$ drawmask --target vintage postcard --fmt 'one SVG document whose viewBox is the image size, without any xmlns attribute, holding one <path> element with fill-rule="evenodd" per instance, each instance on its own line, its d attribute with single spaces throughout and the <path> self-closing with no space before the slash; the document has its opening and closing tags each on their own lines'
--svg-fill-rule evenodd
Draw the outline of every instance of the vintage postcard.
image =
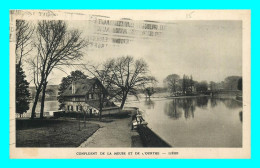
<svg viewBox="0 0 260 168">
<path fill-rule="evenodd" d="M 251 65 L 251 15 L 250 10 L 10 10 L 10 158 L 167 158 L 251 158 L 251 77 L 250 73 Z"/>
</svg>

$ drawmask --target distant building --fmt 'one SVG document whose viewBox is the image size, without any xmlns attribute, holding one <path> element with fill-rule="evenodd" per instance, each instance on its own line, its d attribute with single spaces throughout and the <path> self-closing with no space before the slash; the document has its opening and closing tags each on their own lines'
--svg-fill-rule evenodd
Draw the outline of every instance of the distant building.
<svg viewBox="0 0 260 168">
<path fill-rule="evenodd" d="M 63 92 L 65 107 L 65 112 L 80 112 L 84 110 L 91 115 L 92 114 L 96 115 L 99 114 L 100 102 L 99 95 L 101 94 L 101 96 L 105 96 L 105 100 L 103 103 L 102 114 L 109 114 L 116 113 L 120 111 L 120 108 L 117 106 L 112 102 L 108 100 L 107 99 L 107 92 L 104 87 L 101 83 L 97 78 L 93 78 L 91 79 L 84 79 L 72 82 L 72 84 Z M 99 91 L 103 90 L 103 93 L 99 93 L 101 92 Z M 102 86 L 104 88 L 102 89 L 101 88 Z"/>
</svg>

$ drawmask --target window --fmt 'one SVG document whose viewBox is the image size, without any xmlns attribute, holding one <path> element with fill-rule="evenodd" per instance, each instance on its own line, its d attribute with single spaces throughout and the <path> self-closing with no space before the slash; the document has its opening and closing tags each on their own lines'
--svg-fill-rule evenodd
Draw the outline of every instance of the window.
<svg viewBox="0 0 260 168">
<path fill-rule="evenodd" d="M 91 99 L 94 99 L 94 96 L 92 92 L 91 95 Z"/>
<path fill-rule="evenodd" d="M 82 112 L 82 106 L 81 105 L 77 105 L 76 107 L 76 111 L 80 112 L 81 110 Z"/>
<path fill-rule="evenodd" d="M 71 111 L 73 111 L 73 106 L 71 106 Z"/>
<path fill-rule="evenodd" d="M 70 106 L 68 104 L 67 109 L 69 112 L 70 110 Z"/>
<path fill-rule="evenodd" d="M 87 101 L 89 98 L 89 94 L 86 95 Z"/>
</svg>

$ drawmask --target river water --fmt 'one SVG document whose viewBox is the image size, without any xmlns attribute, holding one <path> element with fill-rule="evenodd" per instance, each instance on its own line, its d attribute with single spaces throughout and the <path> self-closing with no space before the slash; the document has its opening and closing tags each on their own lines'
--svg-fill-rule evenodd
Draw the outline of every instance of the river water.
<svg viewBox="0 0 260 168">
<path fill-rule="evenodd" d="M 44 111 L 48 112 L 49 111 L 58 111 L 59 107 L 59 102 L 56 100 L 52 100 L 54 101 L 46 101 L 44 102 L 45 106 L 44 107 Z M 36 108 L 35 112 L 36 110 L 36 112 L 40 112 L 41 104 L 41 102 L 38 102 Z M 31 112 L 33 106 L 33 102 L 31 102 L 30 105 L 30 110 L 29 108 L 28 112 Z"/>
<path fill-rule="evenodd" d="M 135 106 L 140 108 L 143 112 L 144 119 L 148 122 L 148 126 L 158 135 L 167 142 L 174 147 L 242 147 L 242 103 L 239 102 L 233 99 L 226 99 L 203 97 L 197 97 L 195 98 L 179 98 L 171 99 L 159 98 L 143 99 L 136 101 L 127 102 L 126 106 Z"/>
</svg>

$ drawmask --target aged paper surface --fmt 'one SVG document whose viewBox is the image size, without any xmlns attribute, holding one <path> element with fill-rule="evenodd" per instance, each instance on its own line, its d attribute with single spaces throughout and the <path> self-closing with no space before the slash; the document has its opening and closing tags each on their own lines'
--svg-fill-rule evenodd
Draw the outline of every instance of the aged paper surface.
<svg viewBox="0 0 260 168">
<path fill-rule="evenodd" d="M 249 10 L 11 10 L 10 13 L 10 158 L 113 158 L 251 158 L 251 73 L 251 64 L 251 15 Z M 66 147 L 16 147 L 16 130 L 15 87 L 15 66 L 17 61 L 15 52 L 16 32 L 16 20 L 23 20 L 30 21 L 35 24 L 39 21 L 44 20 L 61 20 L 69 22 L 69 28 L 77 28 L 84 31 L 86 24 L 83 22 L 93 22 L 103 24 L 104 26 L 89 28 L 89 31 L 83 32 L 83 35 L 99 31 L 103 33 L 103 37 L 89 39 L 89 48 L 86 58 L 92 61 L 98 61 L 101 59 L 106 59 L 115 55 L 130 54 L 136 54 L 138 58 L 142 58 L 153 66 L 150 69 L 151 73 L 158 78 L 159 86 L 163 86 L 163 78 L 170 74 L 161 74 L 167 71 L 168 58 L 171 57 L 178 57 L 178 53 L 169 54 L 172 48 L 178 48 L 174 51 L 187 50 L 192 50 L 185 53 L 188 55 L 197 52 L 205 56 L 197 58 L 201 60 L 193 58 L 186 60 L 190 67 L 194 66 L 194 75 L 190 70 L 180 71 L 186 67 L 180 63 L 178 70 L 180 76 L 186 73 L 192 76 L 198 80 L 206 80 L 207 73 L 217 76 L 211 68 L 205 68 L 206 74 L 202 69 L 198 69 L 199 65 L 204 63 L 208 66 L 216 64 L 220 61 L 225 62 L 220 64 L 219 68 L 215 66 L 215 70 L 224 76 L 232 76 L 236 70 L 236 67 L 227 68 L 229 63 L 237 60 L 228 57 L 231 52 L 233 45 L 229 48 L 221 45 L 221 37 L 227 35 L 225 30 L 220 30 L 226 28 L 231 32 L 236 31 L 232 26 L 241 24 L 241 45 L 236 46 L 236 37 L 228 37 L 229 43 L 234 44 L 234 48 L 240 47 L 240 51 L 234 51 L 238 56 L 242 56 L 241 61 L 237 63 L 242 72 L 239 76 L 243 76 L 243 81 L 242 125 L 241 133 L 242 137 L 241 145 L 221 147 L 217 145 L 209 147 L 202 146 L 194 141 L 194 146 L 183 147 L 191 142 L 188 142 L 182 146 L 174 146 L 172 142 L 170 147 L 117 147 L 112 145 L 108 147 Z M 213 48 L 199 48 L 205 52 L 197 51 L 197 45 L 191 42 L 197 32 L 188 30 L 190 36 L 184 36 L 189 39 L 182 38 L 178 39 L 180 42 L 168 39 L 166 35 L 174 34 L 176 38 L 180 35 L 179 31 L 190 27 L 204 29 L 203 32 L 208 35 L 204 42 L 206 46 L 210 46 Z M 109 31 L 106 26 L 113 21 L 121 21 L 130 20 L 137 24 L 143 25 L 133 29 L 116 29 L 122 27 L 132 27 L 122 22 L 114 28 L 111 36 L 104 33 Z M 160 60 L 147 56 L 152 52 L 164 54 L 167 56 L 160 59 L 165 62 L 165 66 L 159 63 L 156 70 L 154 63 Z M 164 25 L 174 25 L 176 24 L 181 25 L 179 30 L 167 32 L 165 37 L 159 35 L 164 33 Z M 158 39 L 167 43 L 166 50 L 156 51 L 162 48 L 154 45 Z M 52 83 L 58 85 L 61 80 L 60 73 L 53 72 L 51 78 L 59 78 Z M 207 64 L 207 58 L 210 57 L 210 50 L 214 50 L 216 55 L 211 64 Z M 112 44 L 106 43 L 108 38 L 114 38 L 116 32 L 122 33 L 119 39 L 112 39 Z M 122 48 L 121 45 L 131 45 L 132 40 L 135 45 L 143 46 L 144 50 L 139 50 L 138 46 Z M 98 137 L 97 132 L 88 138 L 95 142 L 95 136 Z M 212 135 L 212 141 L 223 142 Z M 227 22 L 228 28 L 221 26 L 223 22 Z M 157 23 L 153 25 L 146 25 L 142 22 Z M 220 75 L 217 80 L 224 80 L 224 77 Z M 212 39 L 219 39 L 218 43 L 214 43 Z M 209 34 L 208 29 L 216 33 Z M 206 23 L 206 27 L 201 26 L 201 23 Z M 26 72 L 26 76 L 30 77 L 30 73 Z M 178 58 L 176 62 L 173 66 L 178 65 Z M 102 49 L 105 47 L 110 48 L 110 50 Z M 148 127 L 153 124 L 148 122 Z M 94 143 L 86 141 L 87 144 Z M 171 42 L 175 46 L 170 46 Z M 227 54 L 222 55 L 222 51 Z M 222 65 L 227 69 L 222 69 Z M 66 73 L 70 73 L 70 68 Z M 215 79 L 211 78 L 208 82 Z M 62 74 L 64 78 L 67 75 Z M 32 77 L 28 81 L 32 81 Z"/>
</svg>

